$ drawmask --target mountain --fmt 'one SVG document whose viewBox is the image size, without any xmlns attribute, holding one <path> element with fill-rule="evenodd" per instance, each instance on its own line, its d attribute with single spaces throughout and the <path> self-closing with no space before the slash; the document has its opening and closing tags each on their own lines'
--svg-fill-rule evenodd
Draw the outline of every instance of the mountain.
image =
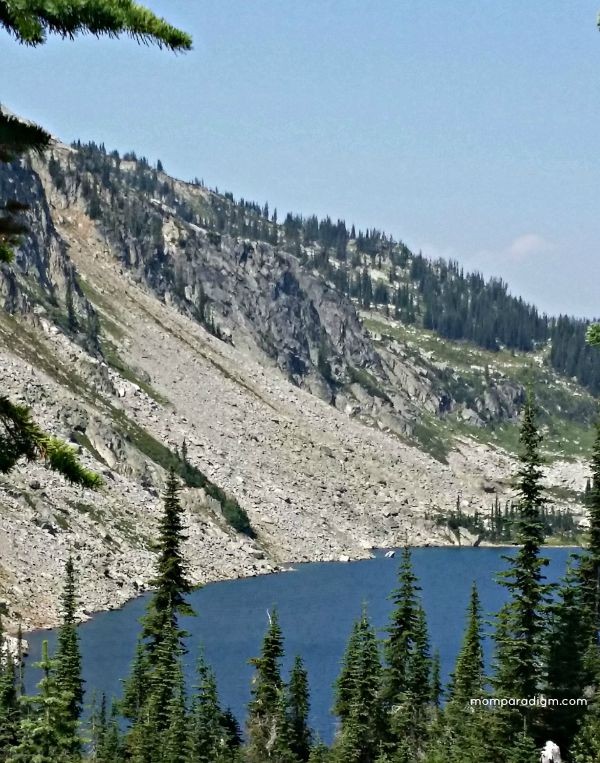
<svg viewBox="0 0 600 763">
<path fill-rule="evenodd" d="M 47 154 L 0 167 L 0 198 L 27 202 L 29 231 L 12 265 L 0 268 L 0 382 L 7 395 L 31 406 L 42 425 L 73 443 L 85 464 L 103 474 L 104 486 L 98 493 L 74 488 L 39 465 L 27 465 L 0 479 L 0 593 L 11 618 L 31 627 L 56 623 L 61 567 L 71 549 L 82 570 L 82 598 L 95 609 L 117 606 L 146 586 L 165 470 L 173 466 L 184 481 L 193 581 L 268 572 L 290 562 L 367 556 L 371 547 L 410 544 L 476 542 L 467 522 L 448 521 L 457 508 L 468 517 L 510 497 L 518 418 L 528 380 L 536 386 L 545 431 L 549 493 L 556 507 L 580 514 L 600 367 L 583 343 L 584 322 L 540 316 L 534 308 L 510 296 L 505 284 L 464 273 L 453 263 L 432 263 L 377 230 L 358 232 L 342 223 L 288 215 L 281 223 L 270 209 L 194 183 L 178 181 L 134 154 L 119 155 L 94 144 L 66 146 L 57 142 Z"/>
</svg>

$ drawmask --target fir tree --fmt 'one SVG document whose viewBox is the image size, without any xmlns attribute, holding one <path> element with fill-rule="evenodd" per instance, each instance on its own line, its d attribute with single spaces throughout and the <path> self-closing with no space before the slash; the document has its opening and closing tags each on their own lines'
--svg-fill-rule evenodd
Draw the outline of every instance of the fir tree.
<svg viewBox="0 0 600 763">
<path fill-rule="evenodd" d="M 439 650 L 436 649 L 433 656 L 431 664 L 431 702 L 436 711 L 439 711 L 442 699 L 443 691 L 443 687 L 441 677 L 441 663 Z"/>
<path fill-rule="evenodd" d="M 288 703 L 291 732 L 291 749 L 300 761 L 307 761 L 310 753 L 311 743 L 311 733 L 308 723 L 308 717 L 310 705 L 309 691 L 307 674 L 301 657 L 297 656 L 291 673 L 288 688 Z"/>
<path fill-rule="evenodd" d="M 329 748 L 322 742 L 319 742 L 313 746 L 310 752 L 308 763 L 328 763 L 331 761 L 331 757 Z"/>
<path fill-rule="evenodd" d="M 591 678 L 586 661 L 590 644 L 585 610 L 582 604 L 582 590 L 579 584 L 579 574 L 570 567 L 556 597 L 549 607 L 550 621 L 547 633 L 547 658 L 548 668 L 547 685 L 545 693 L 550 698 L 573 700 L 583 696 Z M 563 750 L 569 749 L 586 712 L 586 707 L 576 705 L 559 705 L 548 707 L 546 725 L 553 741 Z"/>
<path fill-rule="evenodd" d="M 485 680 L 484 675 L 484 662 L 482 640 L 481 610 L 477 585 L 473 583 L 469 604 L 467 618 L 467 626 L 461 649 L 458 656 L 455 669 L 450 681 L 448 692 L 448 703 L 449 709 L 455 708 L 460 710 L 465 709 L 471 698 L 483 697 Z"/>
<path fill-rule="evenodd" d="M 361 618 L 354 626 L 343 661 L 342 671 L 336 685 L 336 696 L 334 711 L 341 718 L 341 729 L 335 745 L 335 759 L 363 763 L 374 763 L 381 742 L 387 737 L 387 726 L 381 698 L 382 671 L 379 647 L 375 633 L 364 611 Z"/>
<path fill-rule="evenodd" d="M 518 527 L 520 547 L 514 557 L 504 557 L 511 567 L 499 578 L 510 594 L 510 599 L 498 615 L 495 636 L 496 648 L 494 686 L 498 696 L 528 698 L 535 696 L 542 687 L 544 676 L 544 629 L 547 617 L 548 588 L 542 570 L 549 561 L 539 555 L 544 539 L 540 513 L 543 505 L 542 463 L 539 451 L 541 440 L 536 424 L 536 406 L 530 389 L 525 405 L 520 433 L 520 467 L 517 473 L 517 485 L 519 500 L 519 518 Z M 523 718 L 529 720 L 530 733 L 538 733 L 531 730 L 536 708 L 509 709 L 504 714 L 506 723 L 502 737 L 506 742 L 522 731 Z"/>
<path fill-rule="evenodd" d="M 198 659 L 196 671 L 197 681 L 195 693 L 192 700 L 190 723 L 190 730 L 188 738 L 188 759 L 190 763 L 212 763 L 216 760 L 224 745 L 226 732 L 224 728 L 224 722 L 232 723 L 230 719 L 225 720 L 219 705 L 216 681 L 213 671 L 207 665 L 201 653 Z M 236 735 L 235 727 L 232 734 Z"/>
<path fill-rule="evenodd" d="M 276 763 L 300 763 L 300 760 L 293 750 L 294 736 L 291 722 L 288 712 L 288 702 L 285 691 L 282 689 L 279 694 L 276 713 L 273 728 L 273 734 L 268 744 L 268 756 L 266 760 Z"/>
<path fill-rule="evenodd" d="M 191 592 L 191 586 L 186 574 L 186 565 L 183 554 L 182 546 L 187 537 L 184 533 L 183 511 L 179 498 L 180 484 L 172 468 L 167 479 L 163 503 L 164 508 L 159 527 L 157 575 L 151 582 L 154 591 L 143 620 L 143 637 L 147 645 L 150 658 L 153 661 L 156 650 L 170 626 L 177 631 L 180 648 L 185 633 L 178 628 L 178 615 L 194 615 L 193 611 L 186 599 L 186 595 Z"/>
<path fill-rule="evenodd" d="M 260 656 L 250 661 L 256 669 L 252 690 L 252 699 L 249 706 L 247 726 L 249 735 L 248 756 L 250 763 L 261 763 L 268 758 L 273 741 L 275 732 L 283 683 L 281 676 L 281 660 L 284 654 L 282 633 L 279 623 L 277 611 L 275 609 L 270 616 L 269 626 L 264 639 Z"/>
<path fill-rule="evenodd" d="M 150 680 L 150 663 L 145 645 L 140 637 L 137 644 L 136 650 L 129 677 L 124 683 L 123 697 L 119 704 L 120 711 L 125 718 L 133 722 L 138 719 L 148 696 Z"/>
<path fill-rule="evenodd" d="M 399 704 L 408 690 L 410 662 L 413 648 L 419 608 L 417 579 L 413 572 L 410 548 L 404 547 L 399 572 L 399 586 L 392 594 L 391 598 L 394 605 L 388 630 L 388 635 L 385 645 L 386 666 L 384 680 L 384 687 L 385 697 L 389 704 Z"/>
<path fill-rule="evenodd" d="M 83 700 L 83 682 L 81 674 L 81 658 L 77 628 L 75 617 L 77 602 L 74 561 L 69 557 L 65 566 L 65 581 L 62 596 L 62 622 L 58 635 L 57 649 L 55 657 L 56 665 L 56 681 L 61 690 L 70 697 L 69 710 L 72 721 L 77 724 L 81 711 Z"/>
<path fill-rule="evenodd" d="M 8 755 L 7 763 L 74 763 L 80 756 L 74 752 L 78 747 L 77 728 L 71 717 L 70 706 L 72 698 L 68 693 L 61 690 L 56 681 L 55 672 L 56 665 L 50 658 L 48 652 L 48 644 L 45 640 L 42 645 L 42 654 L 40 662 L 33 666 L 43 670 L 43 676 L 38 685 L 38 694 L 31 696 L 24 696 L 20 699 L 25 708 L 19 731 L 19 742 Z"/>
<path fill-rule="evenodd" d="M 83 467 L 77 459 L 74 449 L 65 443 L 43 431 L 33 420 L 29 409 L 24 406 L 12 403 L 8 398 L 0 395 L 0 473 L 9 473 L 21 458 L 30 461 L 41 458 L 49 468 L 62 474 L 69 482 L 91 488 L 97 488 L 103 483 L 98 475 Z"/>
<path fill-rule="evenodd" d="M 15 661 L 15 656 L 10 653 L 3 631 L 2 621 L 0 615 L 0 761 L 6 760 L 9 750 L 18 742 L 18 731 L 20 718 Z"/>
<path fill-rule="evenodd" d="M 233 760 L 242 745 L 243 739 L 241 727 L 230 708 L 228 708 L 221 714 L 221 726 L 223 733 L 223 737 L 224 747 L 227 754 L 224 756 L 226 760 Z"/>
<path fill-rule="evenodd" d="M 586 504 L 589 521 L 589 538 L 587 547 L 582 557 L 580 567 L 580 574 L 584 608 L 589 631 L 589 640 L 598 645 L 598 638 L 600 631 L 600 420 L 596 425 L 596 434 L 591 458 L 592 478 L 589 493 L 586 489 L 587 498 Z"/>
</svg>

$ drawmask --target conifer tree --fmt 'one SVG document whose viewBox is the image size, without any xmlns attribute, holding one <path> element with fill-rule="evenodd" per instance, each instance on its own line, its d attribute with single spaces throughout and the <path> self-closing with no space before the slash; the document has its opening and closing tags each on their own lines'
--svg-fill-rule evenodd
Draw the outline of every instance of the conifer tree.
<svg viewBox="0 0 600 763">
<path fill-rule="evenodd" d="M 196 672 L 197 679 L 196 690 L 192 700 L 190 723 L 190 730 L 188 738 L 188 757 L 189 763 L 212 763 L 217 760 L 225 742 L 224 715 L 220 709 L 218 698 L 216 681 L 213 671 L 207 664 L 201 653 L 198 658 Z"/>
<path fill-rule="evenodd" d="M 96 701 L 96 696 L 93 697 L 90 718 L 90 758 L 93 762 L 98 760 L 99 752 L 103 744 L 107 730 L 107 712 L 106 697 L 103 693 L 99 707 Z"/>
<path fill-rule="evenodd" d="M 268 758 L 265 760 L 274 763 L 300 763 L 300 759 L 295 753 L 293 749 L 294 738 L 292 726 L 290 718 L 288 714 L 288 701 L 285 690 L 283 688 L 279 694 L 272 737 L 268 746 Z"/>
<path fill-rule="evenodd" d="M 181 665 L 176 665 L 176 681 L 167 706 L 167 723 L 161 741 L 161 750 L 160 763 L 185 763 L 188 759 L 187 754 L 188 734 L 186 704 L 184 681 Z"/>
<path fill-rule="evenodd" d="M 163 757 L 174 755 L 174 737 L 182 728 L 178 714 L 184 692 L 183 683 L 183 672 L 181 662 L 181 650 L 179 644 L 179 632 L 170 615 L 165 620 L 162 637 L 156 649 L 154 665 L 146 678 L 147 682 L 146 696 L 138 714 L 127 736 L 126 743 L 131 759 L 137 763 L 163 763 Z M 181 763 L 184 763 L 184 757 L 186 744 L 184 739 L 180 744 Z"/>
<path fill-rule="evenodd" d="M 595 644 L 599 644 L 600 622 L 600 420 L 596 425 L 596 434 L 591 459 L 592 479 L 586 501 L 586 505 L 589 522 L 589 540 L 580 564 L 580 575 L 584 609 L 589 631 L 589 639 Z"/>
<path fill-rule="evenodd" d="M 544 629 L 547 618 L 548 588 L 542 571 L 548 560 L 539 555 L 544 538 L 540 512 L 544 502 L 540 450 L 541 437 L 536 426 L 536 408 L 532 391 L 529 390 L 524 409 L 520 435 L 520 467 L 517 473 L 517 485 L 519 504 L 518 539 L 521 545 L 514 557 L 505 557 L 510 567 L 499 579 L 511 595 L 509 601 L 498 614 L 494 638 L 496 643 L 494 686 L 498 696 L 507 697 L 531 698 L 541 690 L 544 678 Z M 532 735 L 539 732 L 534 727 L 535 708 L 509 708 L 503 714 L 505 723 L 502 737 L 505 742 L 516 737 L 522 730 L 524 718 Z"/>
<path fill-rule="evenodd" d="M 241 728 L 239 723 L 229 707 L 221 714 L 221 726 L 223 733 L 224 751 L 222 756 L 226 762 L 237 760 L 238 753 L 242 745 L 243 739 Z"/>
<path fill-rule="evenodd" d="M 587 661 L 590 647 L 596 649 L 595 645 L 590 645 L 588 623 L 582 603 L 582 590 L 579 584 L 579 575 L 570 566 L 556 597 L 549 607 L 550 621 L 547 633 L 547 652 L 548 674 L 545 694 L 551 698 L 574 700 L 584 696 L 586 686 L 594 679 L 589 673 Z M 551 738 L 563 750 L 568 750 L 587 711 L 583 706 L 559 704 L 548 708 L 546 725 L 551 731 Z"/>
<path fill-rule="evenodd" d="M 399 586 L 392 594 L 391 598 L 394 606 L 391 616 L 391 621 L 387 631 L 388 635 L 385 645 L 386 667 L 384 677 L 384 691 L 386 700 L 390 704 L 399 704 L 408 688 L 410 663 L 419 608 L 418 594 L 419 588 L 412 567 L 411 553 L 409 548 L 405 547 L 402 552 L 402 557 L 399 572 Z"/>
<path fill-rule="evenodd" d="M 191 592 L 191 585 L 187 577 L 187 571 L 182 546 L 187 537 L 184 532 L 183 510 L 179 498 L 180 484 L 172 468 L 168 476 L 163 501 L 163 513 L 159 524 L 157 574 L 151 582 L 154 590 L 143 621 L 143 635 L 151 662 L 166 632 L 177 631 L 179 647 L 183 649 L 183 638 L 186 634 L 178 628 L 178 615 L 194 615 L 193 611 L 185 596 Z"/>
<path fill-rule="evenodd" d="M 77 723 L 81 712 L 83 700 L 83 682 L 81 674 L 81 657 L 77 627 L 75 616 L 77 603 L 74 561 L 69 557 L 65 566 L 65 581 L 62 596 L 62 622 L 58 635 L 57 649 L 55 654 L 56 668 L 56 681 L 61 690 L 70 697 L 69 708 L 70 716 L 73 722 Z"/>
<path fill-rule="evenodd" d="M 481 608 L 477 588 L 473 583 L 467 614 L 467 624 L 462 644 L 448 688 L 448 701 L 444 709 L 439 727 L 435 729 L 430 742 L 427 759 L 428 763 L 474 763 L 493 758 L 493 752 L 488 748 L 487 709 L 481 706 L 471 706 L 470 700 L 485 696 L 485 684 L 482 636 Z"/>
<path fill-rule="evenodd" d="M 462 645 L 457 660 L 455 669 L 451 677 L 448 693 L 448 702 L 449 710 L 455 708 L 460 710 L 466 707 L 470 699 L 483 696 L 485 680 L 484 675 L 484 662 L 482 640 L 481 608 L 477 586 L 473 582 L 467 616 L 467 626 Z"/>
<path fill-rule="evenodd" d="M 441 676 L 441 662 L 439 650 L 436 648 L 431 663 L 431 702 L 436 711 L 438 711 L 441 704 L 443 692 L 443 688 Z"/>
<path fill-rule="evenodd" d="M 251 660 L 256 669 L 252 690 L 252 699 L 249 706 L 247 726 L 249 738 L 247 753 L 250 763 L 264 763 L 268 758 L 276 733 L 276 728 L 283 682 L 281 676 L 281 660 L 284 653 L 282 632 L 279 623 L 277 611 L 275 609 L 269 617 L 270 622 L 263 643 L 260 656 Z"/>
<path fill-rule="evenodd" d="M 123 697 L 119 703 L 119 708 L 124 718 L 132 722 L 138 719 L 148 696 L 150 680 L 150 664 L 144 642 L 140 638 L 138 641 L 130 675 L 124 683 Z"/>
<path fill-rule="evenodd" d="M 319 742 L 312 747 L 308 761 L 308 763 L 329 763 L 331 760 L 331 756 L 329 748 L 322 742 Z"/>
<path fill-rule="evenodd" d="M 600 758 L 600 552 L 600 420 L 596 425 L 596 434 L 591 458 L 592 479 L 586 502 L 589 521 L 589 538 L 588 545 L 581 557 L 579 569 L 579 587 L 575 589 L 575 596 L 565 602 L 565 608 L 558 613 L 567 619 L 571 613 L 576 622 L 582 622 L 587 647 L 583 661 L 584 682 L 593 695 L 592 701 L 583 716 L 582 725 L 574 741 L 572 757 L 575 763 L 590 763 Z M 580 663 L 579 654 L 571 654 L 576 663 L 569 661 L 569 643 L 566 637 L 564 643 L 564 662 L 558 663 L 563 670 L 559 672 L 559 681 L 555 677 L 553 682 L 559 685 L 569 682 L 572 669 L 577 674 Z M 567 721 L 567 738 L 573 727 L 572 722 L 580 716 L 576 709 L 562 707 L 559 712 L 559 721 Z M 573 630 L 573 623 L 569 621 L 569 632 Z M 563 656 L 562 649 L 558 656 Z"/>
<path fill-rule="evenodd" d="M 75 450 L 70 446 L 45 432 L 33 421 L 30 410 L 26 407 L 12 402 L 6 397 L 0 394 L 0 473 L 9 473 L 21 458 L 30 461 L 42 459 L 47 467 L 60 473 L 71 483 L 94 489 L 101 487 L 102 481 L 98 475 L 82 466 L 76 456 Z"/>
<path fill-rule="evenodd" d="M 2 622 L 0 615 L 0 761 L 6 761 L 9 750 L 18 742 L 18 732 L 20 716 L 18 699 L 17 680 L 14 655 L 9 652 L 8 645 L 4 637 Z"/>
<path fill-rule="evenodd" d="M 33 666 L 43 670 L 43 676 L 38 685 L 38 694 L 31 696 L 24 696 L 20 699 L 25 707 L 19 730 L 19 741 L 7 758 L 7 763 L 73 763 L 81 758 L 75 751 L 78 746 L 77 729 L 70 712 L 71 695 L 61 690 L 56 681 L 55 672 L 56 665 L 50 658 L 48 652 L 48 644 L 45 640 L 42 645 L 42 654 L 40 662 Z"/>
<path fill-rule="evenodd" d="M 311 733 L 308 723 L 308 717 L 310 706 L 310 702 L 308 682 L 308 677 L 301 657 L 297 655 L 290 676 L 288 687 L 288 703 L 291 731 L 291 749 L 300 761 L 307 762 L 310 753 L 311 743 Z"/>
<path fill-rule="evenodd" d="M 377 638 L 365 612 L 361 616 L 353 629 L 344 658 L 342 670 L 337 682 L 334 712 L 340 717 L 341 723 L 340 733 L 335 745 L 335 760 L 357 761 L 361 763 L 373 763 L 379 750 L 380 745 L 387 737 L 387 727 L 381 696 L 382 680 L 382 668 Z"/>
</svg>

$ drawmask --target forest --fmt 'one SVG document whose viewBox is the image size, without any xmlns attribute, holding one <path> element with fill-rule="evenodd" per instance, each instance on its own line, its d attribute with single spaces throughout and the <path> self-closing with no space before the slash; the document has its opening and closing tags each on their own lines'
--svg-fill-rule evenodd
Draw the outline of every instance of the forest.
<svg viewBox="0 0 600 763">
<path fill-rule="evenodd" d="M 332 711 L 338 720 L 337 734 L 331 747 L 319 740 L 309 728 L 310 689 L 301 655 L 296 656 L 290 676 L 282 676 L 281 662 L 286 642 L 274 610 L 259 653 L 251 662 L 255 669 L 245 727 L 220 703 L 214 673 L 199 653 L 194 686 L 185 686 L 182 663 L 187 635 L 180 626 L 180 616 L 191 613 L 184 555 L 185 519 L 179 498 L 180 482 L 173 470 L 167 478 L 158 532 L 156 568 L 145 616 L 141 620 L 136 654 L 120 698 L 92 697 L 84 691 L 76 612 L 78 608 L 77 573 L 72 558 L 66 563 L 62 607 L 62 622 L 54 655 L 44 642 L 37 694 L 24 693 L 22 645 L 10 650 L 6 641 L 0 655 L 0 762 L 5 763 L 126 763 L 299 763 L 303 761 L 339 763 L 478 763 L 495 760 L 535 763 L 547 738 L 559 745 L 567 761 L 590 763 L 600 758 L 600 606 L 597 590 L 600 568 L 600 424 L 591 456 L 592 479 L 585 495 L 590 528 L 585 549 L 576 555 L 559 587 L 551 587 L 545 579 L 544 532 L 546 499 L 542 485 L 541 435 L 537 427 L 535 400 L 530 392 L 524 411 L 520 433 L 521 457 L 514 478 L 518 499 L 511 518 L 520 545 L 514 555 L 504 557 L 507 567 L 497 576 L 509 600 L 494 617 L 491 633 L 495 652 L 490 670 L 485 666 L 483 647 L 486 617 L 473 583 L 462 645 L 449 683 L 442 685 L 438 653 L 430 640 L 418 582 L 412 568 L 410 547 L 402 551 L 397 588 L 390 594 L 393 606 L 384 639 L 378 638 L 365 609 L 354 625 L 343 656 Z"/>
<path fill-rule="evenodd" d="M 288 213 L 281 223 L 276 209 L 243 199 L 235 200 L 233 194 L 210 189 L 197 179 L 192 183 L 208 195 L 208 203 L 194 204 L 178 195 L 175 182 L 165 173 L 160 159 L 155 166 L 131 151 L 121 156 L 115 151 L 107 151 L 103 144 L 75 142 L 66 168 L 50 155 L 47 166 L 56 188 L 61 191 L 69 183 L 83 194 L 88 212 L 127 262 L 129 243 L 134 238 L 137 246 L 150 246 L 158 264 L 163 256 L 163 211 L 171 211 L 186 222 L 206 229 L 217 246 L 222 235 L 262 242 L 295 254 L 306 267 L 313 269 L 362 309 L 379 310 L 407 325 L 416 325 L 453 341 L 467 341 L 493 352 L 503 349 L 522 352 L 544 351 L 545 362 L 560 374 L 575 379 L 594 394 L 600 393 L 600 355 L 585 341 L 592 322 L 566 315 L 547 316 L 509 291 L 507 284 L 496 278 L 485 279 L 479 272 L 466 273 L 457 262 L 439 259 L 434 262 L 378 229 L 358 230 L 342 221 Z M 204 310 L 197 318 L 210 330 L 210 313 Z M 161 207 L 147 205 L 149 200 L 160 203 Z"/>
</svg>

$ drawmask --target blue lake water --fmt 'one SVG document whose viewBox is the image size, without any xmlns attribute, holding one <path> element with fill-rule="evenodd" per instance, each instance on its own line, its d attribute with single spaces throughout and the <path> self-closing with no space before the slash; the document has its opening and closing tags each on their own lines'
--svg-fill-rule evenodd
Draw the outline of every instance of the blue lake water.
<svg viewBox="0 0 600 763">
<path fill-rule="evenodd" d="M 230 706 L 243 725 L 254 670 L 247 661 L 258 654 L 267 624 L 267 611 L 277 607 L 285 639 L 284 675 L 286 676 L 296 653 L 302 654 L 308 671 L 311 688 L 311 724 L 325 741 L 331 741 L 336 721 L 331 714 L 332 688 L 352 625 L 365 603 L 373 623 L 383 636 L 391 606 L 388 596 L 396 586 L 399 557 L 387 560 L 381 552 L 375 559 L 346 563 L 318 563 L 301 565 L 293 572 L 210 584 L 192 594 L 191 601 L 198 616 L 184 619 L 183 625 L 190 634 L 187 673 L 191 679 L 198 646 L 202 644 L 207 659 L 215 670 L 223 707 Z M 494 581 L 494 574 L 507 567 L 501 556 L 515 551 L 495 548 L 418 548 L 413 550 L 413 563 L 420 582 L 433 648 L 439 649 L 444 678 L 451 672 L 461 641 L 468 598 L 473 579 L 478 585 L 485 614 L 495 613 L 505 600 L 505 590 Z M 98 614 L 80 628 L 86 686 L 89 695 L 92 691 L 117 697 L 135 650 L 139 618 L 144 612 L 146 600 L 144 596 L 130 602 L 121 610 Z M 27 673 L 27 687 L 30 692 L 39 678 L 38 672 L 28 666 L 40 656 L 42 640 L 48 639 L 53 649 L 56 634 L 51 631 L 38 631 L 27 635 L 30 648 Z M 571 549 L 547 548 L 544 553 L 551 561 L 547 571 L 548 580 L 556 581 L 563 575 Z"/>
</svg>

